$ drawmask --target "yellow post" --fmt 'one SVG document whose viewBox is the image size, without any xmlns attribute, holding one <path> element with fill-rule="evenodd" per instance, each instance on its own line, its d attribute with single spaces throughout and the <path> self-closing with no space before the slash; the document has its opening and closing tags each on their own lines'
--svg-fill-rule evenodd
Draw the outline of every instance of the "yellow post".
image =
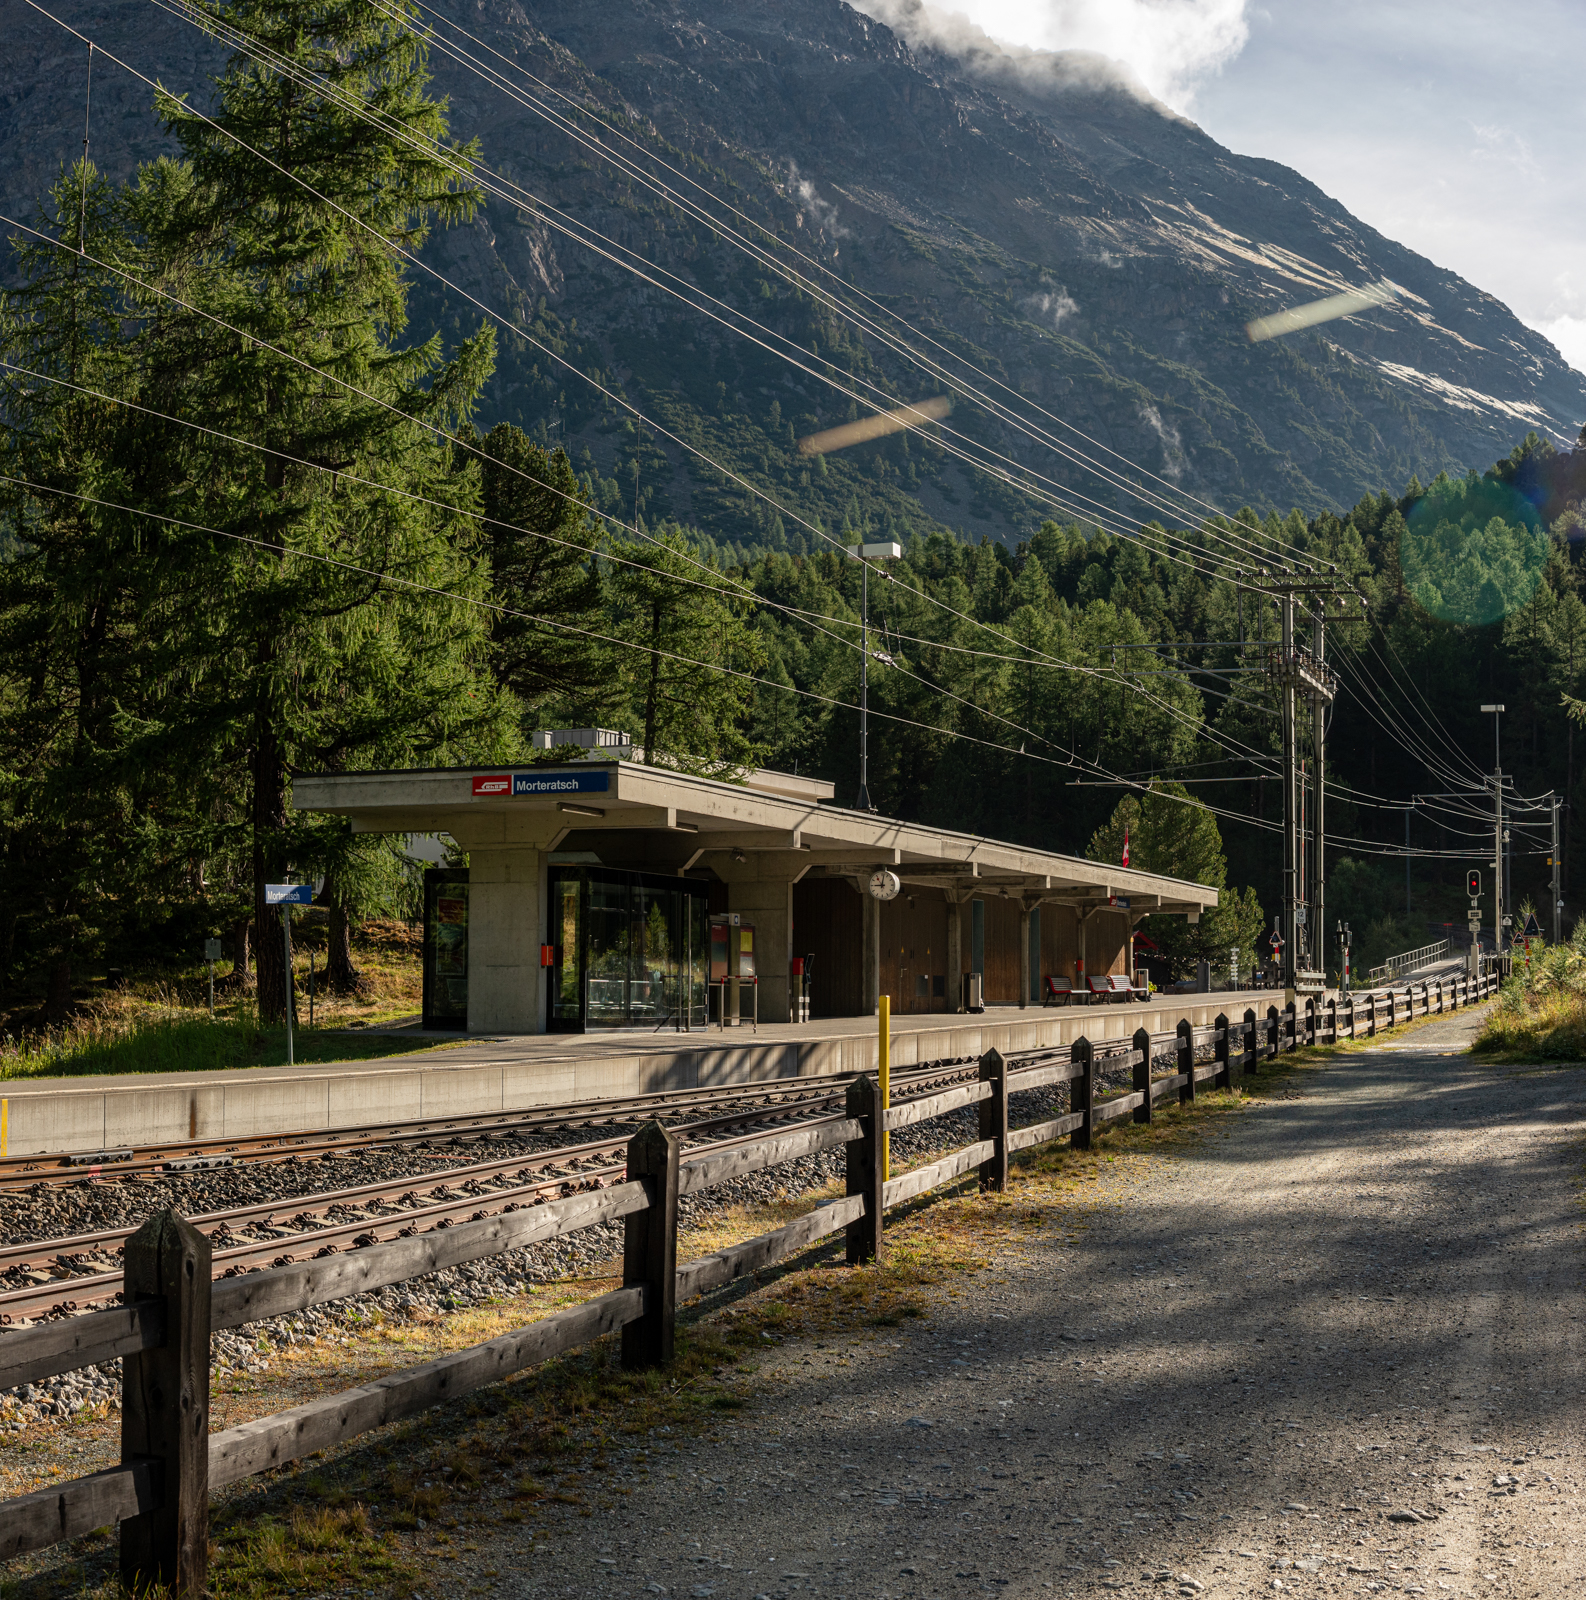
<svg viewBox="0 0 1586 1600">
<path fill-rule="evenodd" d="M 879 998 L 878 1076 L 882 1109 L 890 1108 L 890 997 L 883 993 Z M 890 1179 L 890 1133 L 883 1131 L 881 1137 L 881 1160 L 883 1181 Z"/>
</svg>

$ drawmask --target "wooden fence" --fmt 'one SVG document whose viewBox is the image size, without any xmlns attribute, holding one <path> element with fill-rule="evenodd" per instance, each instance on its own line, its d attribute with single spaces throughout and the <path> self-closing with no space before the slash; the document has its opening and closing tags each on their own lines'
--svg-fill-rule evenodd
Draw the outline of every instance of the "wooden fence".
<svg viewBox="0 0 1586 1600">
<path fill-rule="evenodd" d="M 1497 981 L 1485 974 L 1277 1009 L 1196 1029 L 1186 1018 L 1171 1035 L 1138 1030 L 1130 1041 L 1076 1042 L 1007 1060 L 994 1050 L 981 1059 L 978 1080 L 883 1108 L 876 1079 L 862 1075 L 849 1086 L 845 1112 L 723 1151 L 683 1156 L 676 1135 L 652 1121 L 629 1144 L 626 1180 L 608 1188 L 233 1278 L 212 1279 L 210 1241 L 171 1210 L 155 1215 L 126 1242 L 123 1305 L 0 1334 L 0 1390 L 120 1357 L 123 1363 L 122 1460 L 103 1471 L 0 1503 L 0 1560 L 120 1522 L 122 1576 L 135 1589 L 161 1583 L 181 1597 L 205 1592 L 210 1492 L 519 1373 L 619 1329 L 624 1367 L 662 1366 L 671 1358 L 676 1304 L 792 1256 L 841 1229 L 851 1265 L 882 1258 L 885 1211 L 975 1172 L 985 1188 L 1003 1188 L 1011 1154 L 1066 1136 L 1084 1149 L 1116 1118 L 1148 1123 L 1163 1099 L 1192 1103 L 1202 1083 L 1231 1088 L 1282 1051 L 1354 1037 L 1487 998 Z M 210 1432 L 210 1333 L 404 1281 L 618 1219 L 625 1221 L 623 1287 L 493 1340 L 231 1429 Z M 683 1265 L 676 1263 L 679 1198 L 838 1145 L 846 1145 L 846 1195 L 779 1229 Z M 977 1141 L 897 1177 L 884 1180 L 878 1136 L 976 1106 Z M 1069 1082 L 1069 1112 L 1032 1126 L 1009 1127 L 1012 1095 Z M 1098 1068 L 1130 1064 L 1132 1090 L 1096 1100 Z"/>
</svg>

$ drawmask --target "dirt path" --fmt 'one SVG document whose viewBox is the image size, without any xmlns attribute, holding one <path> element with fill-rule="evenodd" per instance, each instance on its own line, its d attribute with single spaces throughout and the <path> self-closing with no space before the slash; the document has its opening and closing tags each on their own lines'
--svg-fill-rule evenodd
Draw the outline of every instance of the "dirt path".
<svg viewBox="0 0 1586 1600">
<path fill-rule="evenodd" d="M 1512 1072 L 1462 1055 L 1473 1024 L 1462 1016 L 1302 1075 L 1293 1094 L 1248 1111 L 1226 1140 L 1145 1164 L 1078 1238 L 1038 1233 L 924 1323 L 870 1340 L 778 1346 L 761 1374 L 771 1393 L 712 1442 L 659 1439 L 618 1467 L 630 1492 L 597 1517 L 491 1535 L 455 1564 L 448 1592 L 715 1597 L 1078 1595 L 1103 1587 L 1230 1594 L 1586 1595 L 1583 1238 L 1580 1181 L 1586 1071 Z"/>
</svg>

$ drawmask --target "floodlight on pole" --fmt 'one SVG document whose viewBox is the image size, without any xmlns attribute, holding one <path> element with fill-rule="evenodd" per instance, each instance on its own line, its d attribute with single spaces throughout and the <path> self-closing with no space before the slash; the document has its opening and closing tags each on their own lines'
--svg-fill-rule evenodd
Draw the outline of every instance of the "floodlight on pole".
<svg viewBox="0 0 1586 1600">
<path fill-rule="evenodd" d="M 868 636 L 868 575 L 871 561 L 902 558 L 902 546 L 891 540 L 847 547 L 848 553 L 862 563 L 862 624 L 860 702 L 860 779 L 856 810 L 875 811 L 868 790 L 868 663 L 871 655 Z"/>
</svg>

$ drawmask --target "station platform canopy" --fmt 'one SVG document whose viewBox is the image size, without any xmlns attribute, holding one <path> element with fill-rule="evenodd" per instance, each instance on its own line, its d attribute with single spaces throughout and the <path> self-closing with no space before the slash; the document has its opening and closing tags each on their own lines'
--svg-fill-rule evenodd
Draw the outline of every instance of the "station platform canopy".
<svg viewBox="0 0 1586 1600">
<path fill-rule="evenodd" d="M 672 956 L 640 948 L 649 936 L 635 926 L 627 929 L 627 1000 L 607 1006 L 592 990 L 610 997 L 615 955 L 590 945 L 611 932 L 597 915 L 627 875 L 632 915 L 655 919 L 659 879 L 685 880 L 694 898 L 668 916 L 732 916 L 754 927 L 759 1015 L 785 1022 L 796 1011 L 792 963 L 808 957 L 816 1015 L 869 1015 L 884 992 L 898 1011 L 962 1009 L 964 973 L 980 972 L 988 1004 L 1038 1004 L 1043 973 L 1119 970 L 1129 933 L 1142 915 L 1173 912 L 1194 919 L 1218 903 L 1212 887 L 840 807 L 828 782 L 782 773 L 755 770 L 730 783 L 632 759 L 632 748 L 595 745 L 571 761 L 517 767 L 343 772 L 298 777 L 292 798 L 297 810 L 346 816 L 359 833 L 448 835 L 468 853 L 465 1018 L 469 1031 L 538 1032 L 563 1026 L 656 1025 L 664 991 L 676 1025 L 694 1021 L 699 976 L 688 969 L 695 932 L 670 933 Z M 869 892 L 869 880 L 881 868 L 897 876 L 903 891 L 884 903 Z M 575 876 L 583 883 L 574 952 L 566 886 Z M 656 994 L 655 1004 L 634 1006 L 635 982 Z M 558 1013 L 558 996 L 576 991 L 576 1006 Z"/>
</svg>

